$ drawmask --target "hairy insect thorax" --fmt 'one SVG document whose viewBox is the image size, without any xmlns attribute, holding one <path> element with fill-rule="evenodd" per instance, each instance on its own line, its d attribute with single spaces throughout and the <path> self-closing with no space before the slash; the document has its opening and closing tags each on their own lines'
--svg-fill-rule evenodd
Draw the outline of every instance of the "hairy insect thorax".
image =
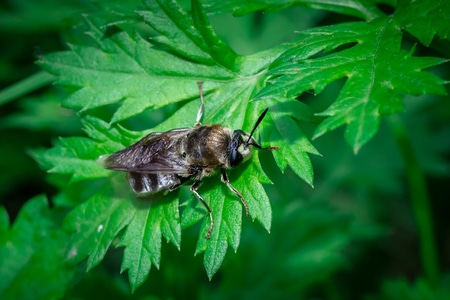
<svg viewBox="0 0 450 300">
<path fill-rule="evenodd" d="M 199 126 L 193 129 L 191 133 L 188 136 L 186 142 L 186 152 L 188 160 L 187 163 L 192 166 L 207 166 L 212 168 L 216 168 L 222 165 L 226 165 L 226 153 L 230 143 L 231 138 L 230 129 L 224 127 L 219 125 L 210 125 L 208 126 Z"/>
<path fill-rule="evenodd" d="M 211 169 L 224 168 L 230 168 L 236 166 L 251 154 L 249 147 L 245 147 L 245 151 L 244 149 L 240 130 L 238 138 L 236 131 L 219 125 L 209 125 L 207 126 L 198 126 L 188 135 L 186 143 L 186 152 L 188 159 L 188 164 L 192 166 L 204 166 Z M 237 164 L 235 158 L 236 154 L 236 151 L 243 152 L 244 156 L 240 153 L 237 153 L 240 159 Z"/>
</svg>

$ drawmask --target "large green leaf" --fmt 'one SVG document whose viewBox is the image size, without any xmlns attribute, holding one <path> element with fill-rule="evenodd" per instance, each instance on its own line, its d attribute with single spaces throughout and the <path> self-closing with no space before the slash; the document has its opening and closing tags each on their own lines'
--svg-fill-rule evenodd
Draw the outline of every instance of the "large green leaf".
<svg viewBox="0 0 450 300">
<path fill-rule="evenodd" d="M 187 13 L 174 1 L 144 1 L 145 8 L 137 12 L 151 38 L 113 26 L 121 21 L 86 15 L 80 32 L 87 32 L 85 39 L 74 39 L 69 50 L 45 55 L 37 62 L 47 71 L 57 76 L 57 83 L 65 86 L 72 92 L 63 104 L 80 112 L 86 137 L 61 138 L 50 150 L 36 150 L 33 155 L 49 172 L 70 177 L 69 185 L 92 181 L 98 192 L 71 211 L 65 221 L 65 227 L 72 235 L 66 256 L 74 263 L 87 258 L 89 269 L 97 265 L 111 245 L 125 247 L 122 271 L 128 270 L 129 280 L 133 291 L 146 280 L 152 265 L 159 267 L 161 256 L 161 240 L 165 238 L 179 248 L 181 243 L 181 229 L 202 222 L 195 253 L 204 253 L 204 264 L 210 279 L 222 264 L 229 246 L 236 252 L 241 238 L 243 209 L 239 199 L 215 176 L 205 180 L 199 191 L 211 208 L 215 223 L 211 239 L 204 238 L 210 223 L 205 207 L 192 195 L 188 199 L 180 218 L 178 192 L 174 192 L 155 202 L 143 202 L 130 193 L 124 174 L 103 170 L 95 160 L 101 155 L 115 152 L 137 141 L 150 131 L 160 131 L 193 126 L 200 103 L 197 82 L 202 81 L 205 98 L 204 124 L 217 123 L 235 129 L 251 130 L 262 110 L 269 106 L 269 112 L 254 135 L 264 146 L 271 145 L 280 147 L 273 154 L 277 165 L 283 172 L 289 167 L 308 184 L 313 185 L 313 170 L 308 154 L 318 154 L 301 129 L 304 123 L 318 123 L 310 109 L 295 98 L 309 89 L 319 93 L 328 85 L 341 78 L 347 79 L 336 101 L 318 116 L 325 118 L 315 131 L 316 138 L 342 125 L 347 125 L 346 140 L 356 151 L 376 134 L 381 115 L 403 111 L 402 97 L 406 94 L 445 93 L 442 79 L 422 70 L 446 61 L 440 58 L 414 56 L 414 48 L 402 49 L 402 33 L 413 14 L 403 7 L 391 16 L 384 16 L 377 7 L 378 1 L 292 1 L 242 5 L 242 13 L 258 9 L 275 10 L 298 3 L 362 18 L 368 22 L 354 22 L 307 30 L 295 41 L 248 56 L 239 56 L 214 33 L 199 1 L 192 1 L 192 13 Z M 262 185 L 271 183 L 260 165 L 259 156 L 255 154 L 252 159 L 228 173 L 232 184 L 240 191 L 247 201 L 251 219 L 259 221 L 266 230 L 270 230 L 272 213 L 268 197 Z M 151 130 L 132 132 L 121 125 L 146 111 L 166 107 L 175 102 L 177 109 L 171 116 Z M 410 31 L 426 44 L 434 30 L 415 28 Z M 113 109 L 112 117 L 105 121 L 97 118 L 98 108 Z M 437 36 L 446 37 L 445 27 L 438 25 Z M 424 9 L 424 15 L 430 18 L 436 6 Z M 222 11 L 233 11 L 228 1 L 224 3 Z"/>
<path fill-rule="evenodd" d="M 138 12 L 144 22 L 159 34 L 148 41 L 137 34 L 119 30 L 105 31 L 102 19 L 86 16 L 84 24 L 86 31 L 94 43 L 72 44 L 69 51 L 48 54 L 39 60 L 39 64 L 51 73 L 57 75 L 57 83 L 76 89 L 63 104 L 84 113 L 83 126 L 88 138 L 61 138 L 51 150 L 34 150 L 35 157 L 51 173 L 70 175 L 72 182 L 110 177 L 110 181 L 99 186 L 99 192 L 85 203 L 73 210 L 65 221 L 66 226 L 73 234 L 67 256 L 75 262 L 88 257 L 88 268 L 92 268 L 102 260 L 107 249 L 122 229 L 126 228 L 120 244 L 125 247 L 125 255 L 121 270 L 128 270 L 130 282 L 133 290 L 144 282 L 152 265 L 159 266 L 161 242 L 163 236 L 179 247 L 181 238 L 179 225 L 188 226 L 204 219 L 196 252 L 205 252 L 205 264 L 208 276 L 212 277 L 221 264 L 229 245 L 236 251 L 240 241 L 242 205 L 234 194 L 230 193 L 216 176 L 208 184 L 217 181 L 203 196 L 210 204 L 216 224 L 211 239 L 207 240 L 204 236 L 209 226 L 207 212 L 197 209 L 194 214 L 189 208 L 197 205 L 199 201 L 192 196 L 181 220 L 178 216 L 178 201 L 176 191 L 161 202 L 141 207 L 127 190 L 124 177 L 103 169 L 95 160 L 101 155 L 114 152 L 132 144 L 149 132 L 130 132 L 119 126 L 112 126 L 90 115 L 93 109 L 115 103 L 119 104 L 110 121 L 116 123 L 130 118 L 146 110 L 160 108 L 172 103 L 190 99 L 170 117 L 151 131 L 164 131 L 176 128 L 193 126 L 200 103 L 197 82 L 204 81 L 205 109 L 203 124 L 216 123 L 236 129 L 251 130 L 260 112 L 270 103 L 270 115 L 258 131 L 267 131 L 271 123 L 283 124 L 284 114 L 276 114 L 277 102 L 262 102 L 252 106 L 249 101 L 262 84 L 268 66 L 290 45 L 284 45 L 250 56 L 239 56 L 216 36 L 198 1 L 192 1 L 192 16 L 182 10 L 175 1 L 143 1 L 147 9 Z M 243 173 L 232 182 L 248 201 L 251 218 L 259 221 L 266 230 L 270 230 L 271 214 L 269 200 L 261 184 L 270 182 L 259 166 L 259 160 L 255 159 L 230 174 L 234 180 L 234 174 Z M 306 152 L 316 153 L 303 134 L 294 144 L 295 152 L 283 139 L 296 140 L 298 124 L 293 122 L 291 130 L 275 137 L 281 150 L 276 156 L 283 171 L 289 164 L 301 178 L 312 184 L 312 167 Z M 271 135 L 264 134 L 264 144 L 271 144 Z M 305 115 L 307 108 L 299 105 L 298 112 Z"/>
<path fill-rule="evenodd" d="M 274 96 L 290 98 L 312 89 L 319 94 L 329 83 L 345 77 L 346 82 L 335 102 L 318 115 L 328 117 L 316 128 L 315 137 L 318 137 L 340 126 L 348 124 L 345 134 L 347 142 L 357 151 L 374 136 L 378 129 L 381 116 L 403 111 L 402 97 L 406 94 L 418 95 L 430 93 L 445 95 L 444 80 L 431 73 L 422 70 L 445 62 L 443 58 L 413 56 L 414 47 L 407 50 L 401 49 L 402 35 L 394 19 L 386 17 L 369 22 L 347 23 L 304 31 L 297 44 L 281 55 L 271 66 L 269 85 L 260 91 L 256 98 L 261 99 L 273 98 Z M 324 55 L 314 58 L 313 55 L 319 55 L 323 51 Z M 343 46 L 343 50 L 336 49 Z"/>
</svg>

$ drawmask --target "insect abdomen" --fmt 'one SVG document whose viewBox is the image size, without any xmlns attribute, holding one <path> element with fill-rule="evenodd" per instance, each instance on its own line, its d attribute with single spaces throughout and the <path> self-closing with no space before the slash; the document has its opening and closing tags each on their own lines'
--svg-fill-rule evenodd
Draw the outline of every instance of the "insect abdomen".
<svg viewBox="0 0 450 300">
<path fill-rule="evenodd" d="M 127 177 L 130 185 L 135 193 L 140 194 L 153 194 L 166 191 L 171 191 L 177 188 L 184 183 L 185 179 L 181 177 L 174 174 L 166 174 L 160 173 L 156 174 L 138 173 L 130 172 Z"/>
</svg>

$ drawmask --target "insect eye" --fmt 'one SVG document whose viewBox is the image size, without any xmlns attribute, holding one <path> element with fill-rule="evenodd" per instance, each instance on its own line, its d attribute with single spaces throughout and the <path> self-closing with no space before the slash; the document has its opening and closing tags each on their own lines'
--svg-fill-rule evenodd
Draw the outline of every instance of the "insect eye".
<svg viewBox="0 0 450 300">
<path fill-rule="evenodd" d="M 239 165 L 243 160 L 243 156 L 242 155 L 238 150 L 239 145 L 242 143 L 242 139 L 240 135 L 235 133 L 233 136 L 233 137 L 230 149 L 230 153 L 229 162 L 231 167 L 235 167 Z"/>
<path fill-rule="evenodd" d="M 232 149 L 230 159 L 230 165 L 231 167 L 235 167 L 240 164 L 243 160 L 243 156 L 239 153 L 237 149 Z"/>
</svg>

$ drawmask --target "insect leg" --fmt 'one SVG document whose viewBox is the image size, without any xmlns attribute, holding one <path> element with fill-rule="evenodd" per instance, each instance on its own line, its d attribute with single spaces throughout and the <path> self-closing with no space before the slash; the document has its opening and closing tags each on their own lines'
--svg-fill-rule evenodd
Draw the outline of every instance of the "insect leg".
<svg viewBox="0 0 450 300">
<path fill-rule="evenodd" d="M 221 173 L 222 177 L 221 176 L 222 182 L 223 182 L 227 185 L 230 190 L 239 197 L 245 209 L 246 216 L 249 216 L 249 211 L 248 206 L 244 198 L 239 191 L 234 188 L 229 181 L 228 177 L 226 173 L 225 169 L 221 169 Z"/>
<path fill-rule="evenodd" d="M 200 202 L 204 205 L 207 210 L 209 214 L 210 220 L 210 226 L 207 233 L 205 237 L 209 240 L 214 224 L 212 213 L 212 211 L 209 206 L 204 200 L 201 195 L 197 192 L 197 190 L 201 183 L 201 180 L 197 180 L 190 188 L 190 189 L 192 192 Z"/>
<path fill-rule="evenodd" d="M 202 117 L 204 109 L 204 105 L 203 92 L 202 88 L 203 82 L 197 82 L 199 90 L 200 97 L 201 103 L 200 107 L 198 111 L 196 120 L 195 125 L 196 126 L 202 125 L 200 121 Z"/>
</svg>

